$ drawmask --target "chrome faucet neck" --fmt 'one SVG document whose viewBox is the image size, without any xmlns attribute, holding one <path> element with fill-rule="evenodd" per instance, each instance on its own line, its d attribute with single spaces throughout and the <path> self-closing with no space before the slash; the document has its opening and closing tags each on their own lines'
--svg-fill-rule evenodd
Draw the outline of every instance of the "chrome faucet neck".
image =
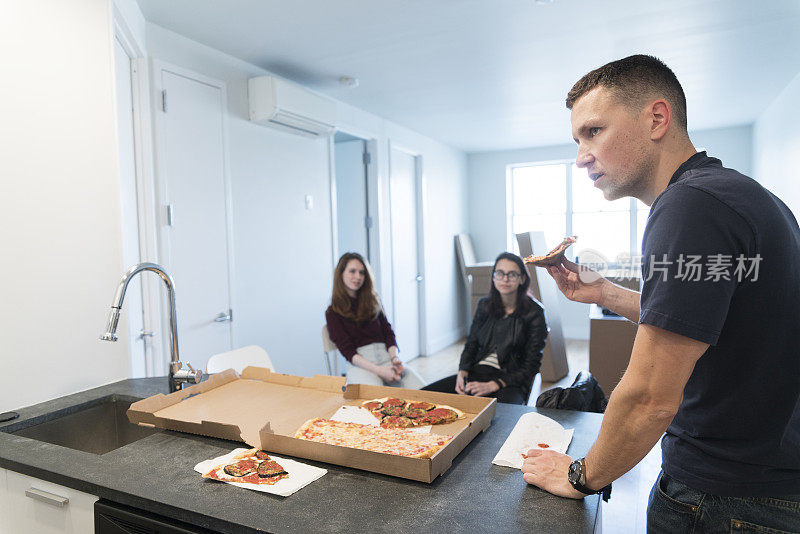
<svg viewBox="0 0 800 534">
<path fill-rule="evenodd" d="M 133 266 L 124 274 L 117 288 L 112 304 L 105 333 L 99 339 L 109 341 L 117 341 L 118 338 L 116 334 L 119 318 L 128 284 L 135 275 L 143 271 L 150 271 L 156 273 L 166 285 L 168 295 L 169 311 L 170 346 L 171 357 L 170 361 L 169 382 L 171 392 L 179 390 L 184 382 L 195 383 L 200 382 L 202 371 L 196 371 L 189 365 L 189 370 L 183 369 L 179 356 L 176 307 L 174 282 L 167 272 L 159 265 L 152 263 L 145 262 Z"/>
</svg>

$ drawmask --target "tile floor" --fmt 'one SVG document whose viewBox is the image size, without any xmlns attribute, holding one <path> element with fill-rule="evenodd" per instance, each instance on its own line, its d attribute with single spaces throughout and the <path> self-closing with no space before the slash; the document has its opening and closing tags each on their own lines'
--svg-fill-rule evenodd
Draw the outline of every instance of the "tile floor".
<svg viewBox="0 0 800 534">
<path fill-rule="evenodd" d="M 614 483 L 612 497 L 609 502 L 603 504 L 603 534 L 615 533 L 637 534 L 646 532 L 646 510 L 649 491 L 659 472 L 661 461 L 661 451 L 659 442 L 638 465 Z M 463 346 L 463 342 L 459 342 L 432 355 L 418 358 L 406 364 L 417 371 L 427 383 L 455 373 Z M 569 374 L 555 383 L 543 382 L 538 374 L 534 383 L 530 404 L 535 404 L 535 400 L 541 392 L 556 386 L 565 387 L 570 385 L 579 371 L 588 368 L 588 340 L 566 340 L 567 358 L 569 366 Z"/>
</svg>

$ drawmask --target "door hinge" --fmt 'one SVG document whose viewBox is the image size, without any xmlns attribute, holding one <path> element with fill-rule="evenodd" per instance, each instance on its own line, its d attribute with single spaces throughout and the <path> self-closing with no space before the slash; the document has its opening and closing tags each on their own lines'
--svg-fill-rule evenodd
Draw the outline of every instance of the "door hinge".
<svg viewBox="0 0 800 534">
<path fill-rule="evenodd" d="M 167 204 L 166 207 L 166 225 L 169 226 L 173 226 L 174 224 L 174 211 L 173 204 Z"/>
<path fill-rule="evenodd" d="M 367 152 L 364 152 L 363 155 L 363 161 L 364 165 L 369 165 L 371 162 L 371 153 Z"/>
<path fill-rule="evenodd" d="M 167 92 L 166 90 L 162 90 L 161 94 L 162 98 L 162 110 L 165 114 L 167 111 Z"/>
<path fill-rule="evenodd" d="M 366 216 L 365 219 L 365 226 L 367 229 L 371 229 L 373 226 L 373 220 L 371 216 Z"/>
</svg>

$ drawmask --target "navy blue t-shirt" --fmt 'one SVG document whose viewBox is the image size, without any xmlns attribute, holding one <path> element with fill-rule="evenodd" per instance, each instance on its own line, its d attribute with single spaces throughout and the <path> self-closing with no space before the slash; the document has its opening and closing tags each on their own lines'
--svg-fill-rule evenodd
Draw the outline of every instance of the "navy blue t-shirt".
<svg viewBox="0 0 800 534">
<path fill-rule="evenodd" d="M 800 279 L 800 228 L 789 208 L 760 184 L 701 152 L 684 162 L 651 207 L 643 240 L 643 286 L 639 323 L 652 325 L 711 345 L 699 359 L 684 390 L 684 398 L 662 442 L 663 469 L 669 475 L 695 489 L 722 496 L 779 496 L 800 494 Z"/>
</svg>

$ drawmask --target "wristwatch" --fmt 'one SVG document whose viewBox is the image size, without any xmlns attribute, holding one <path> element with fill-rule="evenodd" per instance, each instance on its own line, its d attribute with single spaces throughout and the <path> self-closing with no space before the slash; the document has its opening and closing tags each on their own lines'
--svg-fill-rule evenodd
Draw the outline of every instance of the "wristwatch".
<svg viewBox="0 0 800 534">
<path fill-rule="evenodd" d="M 585 458 L 581 458 L 571 463 L 568 470 L 568 480 L 575 489 L 587 495 L 602 494 L 603 500 L 607 502 L 609 500 L 611 492 L 611 484 L 608 485 L 598 490 L 592 490 L 586 486 L 586 479 Z"/>
</svg>

